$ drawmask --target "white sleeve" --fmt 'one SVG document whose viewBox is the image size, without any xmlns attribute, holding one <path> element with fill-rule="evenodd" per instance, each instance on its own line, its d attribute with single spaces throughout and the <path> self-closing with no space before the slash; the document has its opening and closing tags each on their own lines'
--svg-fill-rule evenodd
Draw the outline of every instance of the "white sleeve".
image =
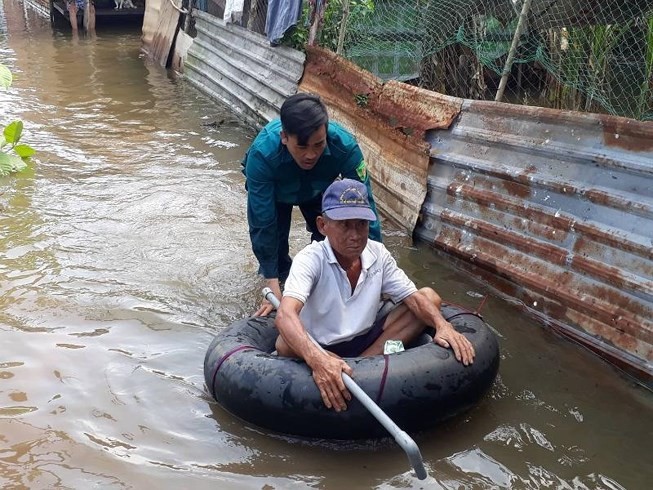
<svg viewBox="0 0 653 490">
<path fill-rule="evenodd" d="M 402 301 L 407 297 L 417 291 L 415 284 L 411 281 L 402 269 L 398 267 L 396 261 L 385 247 L 383 247 L 382 257 L 383 259 L 383 274 L 382 293 L 387 295 L 391 298 L 393 302 L 398 303 Z"/>
<path fill-rule="evenodd" d="M 289 274 L 284 286 L 283 296 L 287 296 L 295 298 L 305 304 L 320 276 L 321 272 L 321 262 L 320 258 L 310 244 L 294 257 Z"/>
</svg>

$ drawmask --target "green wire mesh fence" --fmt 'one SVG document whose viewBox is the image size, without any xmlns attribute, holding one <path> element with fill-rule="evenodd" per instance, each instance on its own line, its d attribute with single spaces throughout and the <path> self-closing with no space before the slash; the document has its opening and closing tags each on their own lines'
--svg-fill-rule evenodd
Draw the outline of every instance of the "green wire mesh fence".
<svg viewBox="0 0 653 490">
<path fill-rule="evenodd" d="M 385 80 L 396 79 L 449 95 L 473 99 L 500 100 L 521 104 L 613 114 L 643 120 L 653 120 L 653 0 L 330 0 L 326 5 L 318 44 L 336 51 Z M 307 12 L 315 4 L 314 0 L 306 7 Z"/>
</svg>

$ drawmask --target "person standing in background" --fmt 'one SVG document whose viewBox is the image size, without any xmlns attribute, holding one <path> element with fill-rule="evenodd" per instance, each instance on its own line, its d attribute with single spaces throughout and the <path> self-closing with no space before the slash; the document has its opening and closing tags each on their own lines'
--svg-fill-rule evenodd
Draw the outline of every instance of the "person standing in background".
<svg viewBox="0 0 653 490">
<path fill-rule="evenodd" d="M 281 284 L 288 275 L 292 261 L 289 254 L 289 234 L 293 206 L 298 206 L 306 221 L 307 230 L 311 232 L 311 241 L 320 241 L 324 239 L 316 224 L 316 219 L 321 213 L 321 204 L 324 191 L 337 178 L 347 178 L 357 180 L 366 186 L 371 208 L 378 218 L 369 228 L 369 238 L 381 243 L 381 228 L 364 157 L 353 135 L 335 122 L 330 122 L 326 108 L 319 96 L 300 92 L 288 98 L 282 105 L 279 118 L 268 123 L 259 133 L 248 150 L 242 163 L 244 175 L 246 179 L 248 224 L 252 249 L 259 263 L 259 272 L 277 297 L 281 297 Z M 265 299 L 254 315 L 266 316 L 274 307 Z"/>
</svg>

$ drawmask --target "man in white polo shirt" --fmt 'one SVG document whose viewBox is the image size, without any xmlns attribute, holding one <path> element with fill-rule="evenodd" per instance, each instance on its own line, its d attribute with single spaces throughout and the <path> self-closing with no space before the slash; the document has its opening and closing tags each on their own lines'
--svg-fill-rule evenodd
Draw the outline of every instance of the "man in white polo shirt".
<svg viewBox="0 0 653 490">
<path fill-rule="evenodd" d="M 338 411 L 346 409 L 346 401 L 352 399 L 342 380 L 342 372 L 352 375 L 351 369 L 341 357 L 371 356 L 381 354 L 386 340 L 400 340 L 407 344 L 418 336 L 428 324 L 436 329 L 434 341 L 440 345 L 452 348 L 457 359 L 467 365 L 473 363 L 474 351 L 470 342 L 455 330 L 442 316 L 439 310 L 441 299 L 432 288 L 417 289 L 414 284 L 398 266 L 383 244 L 368 239 L 369 223 L 377 219 L 370 206 L 365 185 L 349 178 L 333 182 L 324 193 L 322 203 L 322 215 L 317 218 L 318 229 L 327 238 L 321 242 L 313 242 L 296 255 L 289 274 L 275 323 L 280 333 L 276 346 L 279 356 L 303 358 L 311 369 L 325 405 Z M 391 311 L 378 315 L 382 297 L 388 297 L 398 306 Z M 324 351 L 314 344 L 311 337 L 328 351 Z"/>
</svg>

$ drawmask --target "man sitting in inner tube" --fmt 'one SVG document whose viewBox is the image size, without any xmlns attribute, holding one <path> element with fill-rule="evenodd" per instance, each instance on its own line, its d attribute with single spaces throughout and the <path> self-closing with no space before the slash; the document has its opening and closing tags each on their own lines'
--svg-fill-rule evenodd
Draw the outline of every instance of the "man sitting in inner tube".
<svg viewBox="0 0 653 490">
<path fill-rule="evenodd" d="M 365 185 L 351 178 L 333 182 L 324 193 L 322 201 L 322 215 L 317 218 L 318 230 L 327 238 L 321 242 L 315 241 L 299 252 L 293 261 L 275 322 L 280 334 L 275 345 L 279 356 L 303 358 L 312 370 L 313 378 L 327 407 L 340 411 L 346 409 L 351 396 L 342 379 L 342 372 L 352 375 L 352 370 L 341 357 L 372 356 L 382 354 L 386 340 L 401 340 L 405 344 L 416 338 L 428 324 L 437 330 L 433 341 L 444 347 L 453 349 L 456 359 L 466 365 L 473 363 L 474 351 L 472 344 L 446 321 L 440 313 L 441 298 L 432 288 L 417 289 L 415 285 L 398 266 L 383 244 L 368 239 L 369 223 L 377 219 L 370 205 Z M 389 296 L 397 306 L 388 313 L 378 315 L 382 296 Z M 315 345 L 311 337 L 324 348 L 326 352 Z"/>
</svg>

